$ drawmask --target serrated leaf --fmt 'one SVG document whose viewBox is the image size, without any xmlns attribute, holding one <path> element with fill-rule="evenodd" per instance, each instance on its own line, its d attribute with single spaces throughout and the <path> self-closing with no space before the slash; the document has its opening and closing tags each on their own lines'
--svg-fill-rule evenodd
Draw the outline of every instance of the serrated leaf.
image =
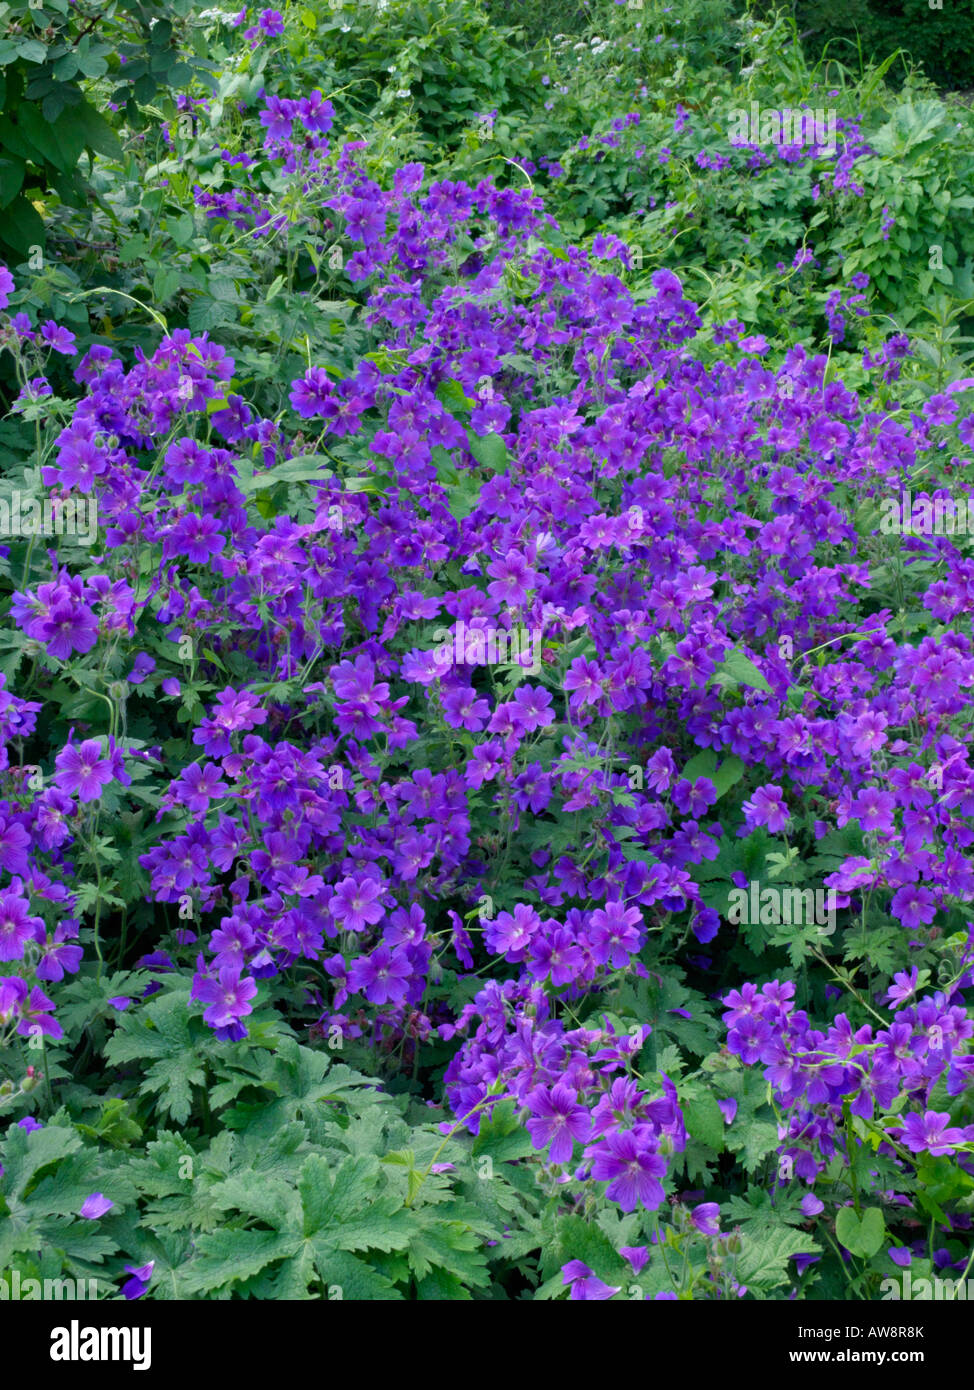
<svg viewBox="0 0 974 1390">
<path fill-rule="evenodd" d="M 225 1229 L 213 1233 L 199 1235 L 196 1240 L 196 1252 L 185 1272 L 186 1289 L 191 1293 L 213 1292 L 258 1274 L 273 1262 L 293 1256 L 302 1244 L 296 1236 L 282 1234 L 276 1231 Z"/>
<path fill-rule="evenodd" d="M 787 1227 L 769 1227 L 745 1228 L 742 1237 L 742 1248 L 737 1260 L 734 1276 L 737 1282 L 753 1289 L 771 1290 L 788 1282 L 794 1273 L 789 1264 L 795 1254 L 817 1254 L 822 1249 L 818 1243 L 802 1231 Z"/>
</svg>

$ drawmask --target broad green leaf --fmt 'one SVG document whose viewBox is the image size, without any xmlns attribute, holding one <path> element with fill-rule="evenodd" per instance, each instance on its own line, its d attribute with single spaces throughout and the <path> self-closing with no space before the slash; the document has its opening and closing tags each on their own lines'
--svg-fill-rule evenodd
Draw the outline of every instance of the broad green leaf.
<svg viewBox="0 0 974 1390">
<path fill-rule="evenodd" d="M 712 779 L 719 799 L 744 776 L 747 767 L 742 760 L 735 755 L 730 755 L 724 758 Z"/>
<path fill-rule="evenodd" d="M 740 684 L 766 692 L 771 694 L 772 688 L 751 659 L 738 649 L 732 649 L 718 667 L 712 678 L 719 683 L 728 683 Z"/>
<path fill-rule="evenodd" d="M 885 1224 L 881 1211 L 876 1207 L 868 1207 L 859 1219 L 852 1207 L 844 1207 L 839 1211 L 836 1221 L 836 1236 L 839 1241 L 851 1254 L 867 1259 L 878 1253 L 884 1242 L 886 1234 Z"/>
<path fill-rule="evenodd" d="M 250 476 L 238 479 L 237 486 L 245 493 L 264 491 L 280 483 L 294 483 L 316 481 L 324 481 L 335 476 L 330 460 L 327 456 L 318 454 L 304 454 L 293 458 L 262 472 L 256 472 Z"/>
<path fill-rule="evenodd" d="M 461 384 L 454 379 L 448 378 L 438 384 L 435 394 L 437 399 L 449 413 L 456 415 L 469 412 L 474 406 L 476 402 L 467 396 Z"/>
<path fill-rule="evenodd" d="M 691 1136 L 718 1153 L 722 1151 L 725 1145 L 725 1130 L 724 1119 L 715 1099 L 709 1092 L 702 1092 L 680 1102 L 687 1130 Z"/>
<path fill-rule="evenodd" d="M 680 777 L 693 782 L 702 777 L 712 781 L 715 777 L 717 768 L 717 757 L 713 750 L 705 749 L 695 755 L 685 766 L 680 775 Z"/>
<path fill-rule="evenodd" d="M 509 462 L 509 456 L 506 444 L 500 435 L 493 433 L 483 436 L 469 434 L 468 441 L 470 451 L 480 464 L 494 472 L 498 471 L 506 467 Z"/>
</svg>

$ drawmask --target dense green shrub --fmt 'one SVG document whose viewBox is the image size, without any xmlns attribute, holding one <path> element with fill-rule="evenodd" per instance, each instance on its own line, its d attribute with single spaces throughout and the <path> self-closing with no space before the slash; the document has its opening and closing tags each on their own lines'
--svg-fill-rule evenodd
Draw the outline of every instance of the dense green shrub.
<svg viewBox="0 0 974 1390">
<path fill-rule="evenodd" d="M 817 54 L 828 44 L 830 54 L 847 63 L 854 59 L 857 40 L 861 43 L 864 60 L 881 61 L 899 48 L 923 66 L 928 76 L 942 87 L 967 88 L 974 82 L 974 0 L 949 0 L 939 8 L 932 8 L 928 0 L 795 0 L 791 8 L 809 52 Z M 776 7 L 763 2 L 765 11 Z"/>
<path fill-rule="evenodd" d="M 43 200 L 52 189 L 63 203 L 83 208 L 88 189 L 78 167 L 84 150 L 111 156 L 122 153 L 118 138 L 106 114 L 108 87 L 101 107 L 83 94 L 84 84 L 109 76 L 117 81 L 110 106 L 126 106 L 133 117 L 137 104 L 149 102 L 164 88 L 181 86 L 206 73 L 200 57 L 185 58 L 179 50 L 192 0 L 161 4 L 151 0 L 117 0 L 92 12 L 63 0 L 13 0 L 0 8 L 0 251 L 19 260 L 44 243 Z"/>
</svg>

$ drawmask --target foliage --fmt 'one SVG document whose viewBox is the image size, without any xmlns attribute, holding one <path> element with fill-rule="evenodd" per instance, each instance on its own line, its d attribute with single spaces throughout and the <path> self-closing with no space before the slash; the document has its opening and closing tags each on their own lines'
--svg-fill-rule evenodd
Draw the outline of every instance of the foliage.
<svg viewBox="0 0 974 1390">
<path fill-rule="evenodd" d="M 792 17 L 734 17 L 723 0 L 511 12 L 470 0 L 313 0 L 285 10 L 107 11 L 13 11 L 42 37 L 9 39 L 0 188 L 29 233 L 0 270 L 0 748 L 0 1278 L 94 1282 L 94 1297 L 419 1300 L 872 1298 L 900 1269 L 967 1271 L 974 1172 L 970 699 L 974 668 L 971 526 L 931 524 L 970 501 L 973 118 L 911 71 L 894 91 L 882 66 L 805 58 Z M 824 104 L 824 126 L 787 138 L 783 114 Z"/>
<path fill-rule="evenodd" d="M 123 150 L 110 113 L 124 104 L 131 117 L 161 93 L 207 74 L 206 64 L 197 56 L 183 54 L 178 46 L 192 8 L 190 0 L 164 6 L 149 0 L 116 0 L 91 12 L 66 0 L 7 0 L 0 10 L 0 209 L 3 214 L 0 251 L 18 261 L 41 255 L 46 242 L 45 201 L 53 191 L 62 203 L 83 210 L 89 191 L 80 166 L 84 154 L 118 158 Z M 111 101 L 92 97 L 96 78 L 115 83 Z"/>
</svg>

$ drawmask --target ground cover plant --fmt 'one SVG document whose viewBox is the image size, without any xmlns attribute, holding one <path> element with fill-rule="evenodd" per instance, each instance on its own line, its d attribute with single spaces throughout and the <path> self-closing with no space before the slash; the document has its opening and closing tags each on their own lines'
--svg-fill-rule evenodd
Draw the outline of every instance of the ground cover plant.
<svg viewBox="0 0 974 1390">
<path fill-rule="evenodd" d="M 0 1277 L 25 1298 L 62 1279 L 96 1299 L 707 1300 L 873 1299 L 969 1277 L 974 1196 L 974 769 L 969 752 L 974 681 L 970 339 L 974 118 L 912 69 L 892 88 L 881 67 L 809 61 L 788 18 L 707 2 L 570 5 L 564 32 L 506 24 L 478 0 L 312 0 L 284 9 L 186 10 L 177 31 L 146 31 L 165 81 L 118 100 L 123 40 L 77 86 L 98 125 L 77 179 L 29 201 L 42 230 L 0 269 L 0 723 Z"/>
</svg>

